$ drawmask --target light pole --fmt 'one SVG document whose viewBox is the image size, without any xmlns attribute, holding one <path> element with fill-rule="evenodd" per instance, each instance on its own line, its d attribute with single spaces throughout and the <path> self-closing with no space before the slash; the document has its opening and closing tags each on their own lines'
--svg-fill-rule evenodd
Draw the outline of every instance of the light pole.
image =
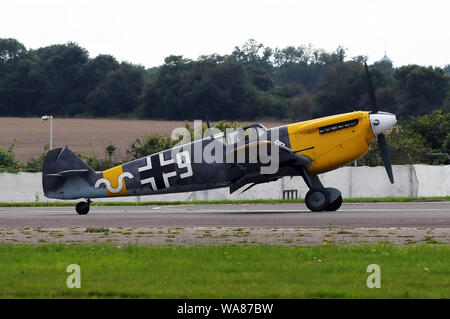
<svg viewBox="0 0 450 319">
<path fill-rule="evenodd" d="M 46 115 L 44 116 L 42 116 L 42 120 L 47 121 L 45 120 L 50 120 L 50 142 L 49 149 L 52 150 L 53 146 L 53 117 L 51 114 L 50 116 Z"/>
</svg>

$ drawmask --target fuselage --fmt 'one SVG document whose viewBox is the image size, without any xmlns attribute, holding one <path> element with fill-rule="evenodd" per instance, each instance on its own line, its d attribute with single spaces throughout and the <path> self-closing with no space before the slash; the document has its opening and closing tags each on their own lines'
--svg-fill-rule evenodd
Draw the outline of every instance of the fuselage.
<svg viewBox="0 0 450 319">
<path fill-rule="evenodd" d="M 49 194 L 48 197 L 67 199 L 124 196 L 132 196 L 193 191 L 230 186 L 245 174 L 254 175 L 257 183 L 274 180 L 284 176 L 298 175 L 299 173 L 283 162 L 275 173 L 265 176 L 260 175 L 248 156 L 244 164 L 226 160 L 236 143 L 235 135 L 218 134 L 188 143 L 120 165 L 102 172 L 98 172 L 88 177 L 76 176 L 65 182 L 57 194 Z M 307 168 L 310 173 L 317 174 L 329 171 L 345 165 L 363 156 L 370 149 L 370 142 L 375 136 L 374 121 L 379 119 L 372 116 L 369 112 L 355 111 L 267 129 L 260 125 L 255 125 L 256 141 L 268 140 L 311 159 L 311 165 Z"/>
</svg>

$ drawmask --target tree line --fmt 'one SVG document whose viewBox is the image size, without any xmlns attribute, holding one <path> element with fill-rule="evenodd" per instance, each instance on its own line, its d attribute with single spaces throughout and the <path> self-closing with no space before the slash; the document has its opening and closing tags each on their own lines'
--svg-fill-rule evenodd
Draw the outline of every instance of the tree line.
<svg viewBox="0 0 450 319">
<path fill-rule="evenodd" d="M 24 45 L 15 39 L 0 39 L 0 116 L 40 116 L 47 114 L 63 117 L 133 117 L 151 119 L 182 120 L 202 119 L 213 120 L 235 120 L 276 119 L 292 121 L 303 120 L 360 109 L 368 109 L 368 99 L 363 64 L 367 57 L 361 56 L 347 58 L 346 50 L 340 47 L 330 52 L 310 46 L 271 48 L 251 39 L 227 55 L 212 54 L 200 56 L 197 61 L 174 55 L 167 57 L 161 66 L 147 69 L 143 66 L 125 62 L 118 62 L 112 55 L 100 55 L 91 59 L 87 50 L 72 42 L 28 50 Z M 393 112 L 401 118 L 424 115 L 438 109 L 448 112 L 450 108 L 450 64 L 444 68 L 428 66 L 409 65 L 396 68 L 388 61 L 379 61 L 370 66 L 378 102 L 382 110 Z"/>
</svg>

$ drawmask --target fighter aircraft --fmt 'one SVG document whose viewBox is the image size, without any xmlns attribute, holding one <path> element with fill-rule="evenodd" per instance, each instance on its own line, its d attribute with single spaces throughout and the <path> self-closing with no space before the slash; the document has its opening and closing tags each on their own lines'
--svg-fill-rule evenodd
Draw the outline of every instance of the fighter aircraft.
<svg viewBox="0 0 450 319">
<path fill-rule="evenodd" d="M 290 124 L 269 129 L 260 124 L 255 124 L 236 131 L 213 134 L 197 140 L 129 162 L 101 172 L 95 172 L 67 147 L 51 150 L 46 156 L 43 166 L 43 189 L 46 197 L 60 199 L 87 199 L 76 204 L 76 212 L 81 215 L 88 214 L 92 198 L 145 195 L 195 191 L 226 187 L 233 193 L 240 189 L 247 192 L 253 185 L 274 181 L 284 176 L 301 176 L 309 189 L 305 197 L 306 206 L 313 212 L 338 210 L 343 202 L 340 191 L 334 188 L 325 188 L 319 179 L 318 174 L 330 171 L 352 162 L 363 156 L 369 150 L 371 140 L 377 137 L 384 165 L 390 182 L 394 182 L 387 144 L 383 134 L 397 123 L 394 113 L 379 112 L 367 64 L 365 64 L 366 79 L 371 109 L 370 111 L 356 111 Z"/>
</svg>

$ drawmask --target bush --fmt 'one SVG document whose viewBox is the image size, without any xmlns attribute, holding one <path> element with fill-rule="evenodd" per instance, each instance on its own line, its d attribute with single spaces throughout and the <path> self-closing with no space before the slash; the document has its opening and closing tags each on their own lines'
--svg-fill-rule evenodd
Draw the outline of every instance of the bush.
<svg viewBox="0 0 450 319">
<path fill-rule="evenodd" d="M 13 149 L 17 143 L 15 140 L 9 147 L 5 150 L 0 147 L 0 172 L 7 172 L 14 173 L 22 170 L 23 168 L 23 164 L 15 158 L 15 154 L 13 151 Z"/>
<path fill-rule="evenodd" d="M 146 136 L 136 139 L 136 141 L 132 143 L 130 147 L 127 151 L 127 154 L 131 155 L 132 159 L 136 159 L 168 149 L 175 145 L 179 141 L 172 141 L 170 137 L 166 136 L 152 135 L 146 135 Z"/>
</svg>

